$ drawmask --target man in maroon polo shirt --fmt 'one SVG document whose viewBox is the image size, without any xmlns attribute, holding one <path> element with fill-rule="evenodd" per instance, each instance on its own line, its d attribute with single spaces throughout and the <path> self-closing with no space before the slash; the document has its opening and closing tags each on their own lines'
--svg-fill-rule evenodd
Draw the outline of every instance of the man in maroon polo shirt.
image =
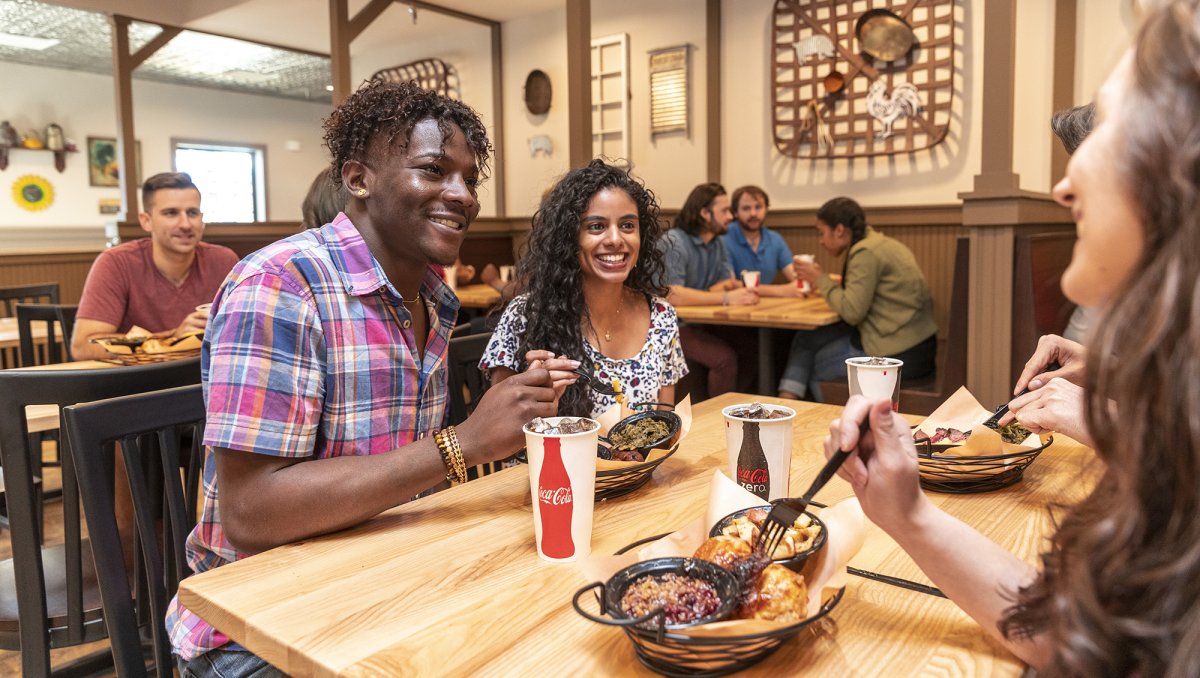
<svg viewBox="0 0 1200 678">
<path fill-rule="evenodd" d="M 219 286 L 240 258 L 229 248 L 201 242 L 204 228 L 199 190 L 186 173 L 161 173 L 146 179 L 142 192 L 144 210 L 138 216 L 140 224 L 151 236 L 123 244 L 101 253 L 92 266 L 84 287 L 72 339 L 72 354 L 76 360 L 106 357 L 107 352 L 89 339 L 98 335 L 126 332 L 135 325 L 155 333 L 170 331 L 176 336 L 206 329 L 208 311 L 195 308 L 211 302 Z"/>
</svg>

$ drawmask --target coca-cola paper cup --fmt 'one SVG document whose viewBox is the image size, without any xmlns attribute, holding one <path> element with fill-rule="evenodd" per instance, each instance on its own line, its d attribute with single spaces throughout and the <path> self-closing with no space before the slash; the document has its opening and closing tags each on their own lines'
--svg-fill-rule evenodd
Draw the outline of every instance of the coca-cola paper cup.
<svg viewBox="0 0 1200 678">
<path fill-rule="evenodd" d="M 812 288 L 809 282 L 803 279 L 797 278 L 796 283 L 803 293 L 811 293 Z M 806 263 L 813 264 L 815 255 L 809 254 L 800 254 L 795 256 L 796 258 Z"/>
<path fill-rule="evenodd" d="M 899 359 L 880 357 L 846 358 L 849 391 L 850 395 L 860 394 L 873 401 L 887 399 L 891 400 L 894 410 L 898 411 L 898 396 L 900 388 L 900 378 L 903 362 Z"/>
<path fill-rule="evenodd" d="M 570 417 L 554 417 L 534 421 L 524 427 L 531 491 L 535 536 L 538 554 L 543 560 L 566 563 L 590 556 L 599 426 L 595 420 Z M 590 423 L 590 429 L 579 433 L 535 432 L 534 425 L 539 421 L 555 428 L 564 419 Z"/>
<path fill-rule="evenodd" d="M 728 406 L 722 410 L 725 421 L 730 477 L 747 490 L 768 501 L 789 496 L 793 430 L 795 411 L 788 407 L 755 403 Z"/>
<path fill-rule="evenodd" d="M 741 274 L 744 285 L 747 289 L 756 289 L 759 285 L 761 273 L 759 271 L 743 270 Z"/>
</svg>

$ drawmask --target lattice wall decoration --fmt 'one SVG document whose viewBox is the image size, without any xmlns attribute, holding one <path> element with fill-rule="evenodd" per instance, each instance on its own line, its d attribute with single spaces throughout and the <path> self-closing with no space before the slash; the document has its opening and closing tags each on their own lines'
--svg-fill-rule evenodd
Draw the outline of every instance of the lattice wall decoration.
<svg viewBox="0 0 1200 678">
<path fill-rule="evenodd" d="M 414 81 L 424 89 L 433 91 L 456 100 L 461 100 L 457 73 L 453 66 L 439 59 L 433 58 L 428 58 L 393 67 L 382 69 L 371 76 L 373 80 L 378 79 L 394 82 L 403 82 Z"/>
<path fill-rule="evenodd" d="M 782 155 L 795 158 L 856 157 L 887 155 L 922 150 L 940 143 L 947 135 L 954 93 L 955 43 L 954 0 L 776 0 L 773 17 L 774 39 L 772 58 L 772 116 L 774 145 Z M 889 10 L 911 26 L 914 47 L 896 61 L 884 62 L 864 53 L 855 29 L 860 17 L 872 10 Z"/>
</svg>

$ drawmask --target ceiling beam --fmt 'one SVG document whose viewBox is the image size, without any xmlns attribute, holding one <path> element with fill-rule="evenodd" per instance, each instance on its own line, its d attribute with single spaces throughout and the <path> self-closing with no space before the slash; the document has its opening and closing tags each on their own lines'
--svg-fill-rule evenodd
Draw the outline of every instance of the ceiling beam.
<svg viewBox="0 0 1200 678">
<path fill-rule="evenodd" d="M 147 59 L 181 33 L 183 29 L 178 27 L 170 27 L 164 26 L 161 32 L 130 57 L 132 69 L 136 69 L 139 66 Z"/>
<path fill-rule="evenodd" d="M 394 0 L 371 0 L 369 4 L 359 11 L 353 18 L 349 20 L 347 34 L 347 40 L 351 41 L 358 37 L 366 28 L 392 4 Z"/>
<path fill-rule="evenodd" d="M 121 206 L 116 218 L 118 222 L 131 222 L 138 211 L 137 188 L 136 165 L 134 124 L 132 94 L 132 72 L 136 67 L 129 49 L 129 25 L 132 19 L 119 15 L 109 15 L 112 37 L 113 76 L 117 125 L 117 138 L 120 157 L 118 182 L 121 199 Z"/>
<path fill-rule="evenodd" d="M 590 0 L 567 0 L 566 11 L 568 126 L 569 162 L 571 169 L 585 166 L 593 157 L 591 82 L 591 49 Z"/>
</svg>

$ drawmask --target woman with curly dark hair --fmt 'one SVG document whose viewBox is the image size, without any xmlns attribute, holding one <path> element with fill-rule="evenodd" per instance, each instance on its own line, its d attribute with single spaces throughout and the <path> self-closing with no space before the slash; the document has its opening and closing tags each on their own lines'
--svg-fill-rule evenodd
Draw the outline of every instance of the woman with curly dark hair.
<svg viewBox="0 0 1200 678">
<path fill-rule="evenodd" d="M 1088 496 L 1056 517 L 1057 529 L 1037 568 L 1020 560 L 929 501 L 918 487 L 917 457 L 907 423 L 891 412 L 890 403 L 853 399 L 825 442 L 827 455 L 843 443 L 858 448 L 839 472 L 850 482 L 869 517 L 896 539 L 939 587 L 1041 676 L 1197 677 L 1200 673 L 1200 402 L 1200 132 L 1200 0 L 1172 0 L 1149 8 L 1130 54 L 1118 66 L 1097 95 L 1097 126 L 1077 150 L 1054 194 L 1076 220 L 1078 240 L 1062 281 L 1064 293 L 1077 303 L 1095 306 L 1101 314 L 1087 348 L 1085 363 L 1086 421 L 1099 461 L 1099 481 Z M 857 423 L 869 415 L 871 432 L 859 440 Z"/>
<path fill-rule="evenodd" d="M 596 159 L 586 166 L 569 172 L 552 188 L 535 215 L 526 253 L 517 271 L 518 289 L 528 290 L 506 308 L 480 365 L 497 384 L 525 368 L 525 352 L 537 348 L 580 359 L 603 381 L 616 378 L 629 404 L 644 402 L 674 403 L 674 384 L 688 372 L 680 345 L 675 311 L 665 300 L 666 291 L 659 283 L 664 265 L 659 250 L 658 206 L 652 193 L 624 170 Z M 613 397 L 594 393 L 584 382 L 568 385 L 559 402 L 559 415 L 594 416 L 616 404 Z"/>
</svg>

